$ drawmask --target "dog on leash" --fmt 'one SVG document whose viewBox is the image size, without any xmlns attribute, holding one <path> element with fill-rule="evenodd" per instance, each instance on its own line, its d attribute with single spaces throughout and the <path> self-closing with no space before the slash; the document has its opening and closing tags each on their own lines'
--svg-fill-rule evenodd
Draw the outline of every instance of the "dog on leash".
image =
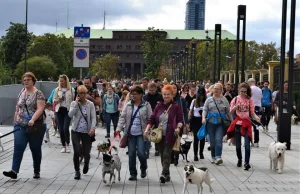
<svg viewBox="0 0 300 194">
<path fill-rule="evenodd" d="M 298 125 L 298 118 L 294 113 L 291 117 L 291 124 L 294 125 Z"/>
<path fill-rule="evenodd" d="M 118 151 L 116 147 L 115 146 L 111 147 L 114 149 L 116 153 L 114 154 L 107 153 L 103 153 L 103 166 L 102 171 L 103 183 L 105 183 L 106 185 L 107 181 L 105 179 L 105 175 L 108 174 L 110 174 L 109 185 L 111 185 L 111 183 L 115 183 L 115 169 L 118 173 L 118 181 L 120 181 L 121 180 L 120 175 L 121 167 L 121 163 L 120 159 L 118 155 Z M 113 177 L 113 182 L 112 180 Z"/>
<path fill-rule="evenodd" d="M 198 193 L 196 194 L 202 194 L 203 190 L 203 188 L 202 183 L 205 182 L 209 187 L 211 193 L 212 193 L 212 189 L 211 185 L 215 179 L 211 179 L 207 168 L 203 167 L 199 168 L 197 168 L 192 165 L 186 165 L 184 168 L 184 177 L 185 177 L 184 181 L 184 185 L 182 194 L 184 194 L 188 184 L 196 184 L 198 188 Z"/>
<path fill-rule="evenodd" d="M 109 149 L 111 147 L 111 143 L 110 139 L 107 139 L 107 142 L 103 142 L 102 145 L 100 142 L 97 146 L 98 154 L 97 159 L 99 159 L 100 153 L 106 153 Z"/>
<path fill-rule="evenodd" d="M 183 158 L 183 160 L 186 160 L 186 162 L 190 162 L 189 161 L 187 156 L 190 149 L 191 145 L 193 141 L 191 137 L 190 139 L 187 135 L 183 135 L 181 139 L 180 147 L 179 150 L 179 154 L 181 154 Z"/>
<path fill-rule="evenodd" d="M 1 141 L 1 137 L 0 139 L 0 146 L 2 150 L 3 153 L 4 149 L 4 148 Z M 0 133 L 0 136 L 2 136 L 2 133 Z"/>
<path fill-rule="evenodd" d="M 271 170 L 273 166 L 274 171 L 278 169 L 278 173 L 281 174 L 284 167 L 285 157 L 285 150 L 287 149 L 285 141 L 284 143 L 276 142 L 272 142 L 269 147 L 268 149 L 270 161 L 270 168 Z"/>
</svg>

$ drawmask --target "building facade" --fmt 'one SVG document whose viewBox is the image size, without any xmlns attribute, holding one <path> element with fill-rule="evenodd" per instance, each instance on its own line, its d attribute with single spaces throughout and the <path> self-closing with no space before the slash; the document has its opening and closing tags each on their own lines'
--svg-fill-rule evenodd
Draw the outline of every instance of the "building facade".
<svg viewBox="0 0 300 194">
<path fill-rule="evenodd" d="M 205 28 L 205 8 L 206 0 L 189 0 L 186 4 L 186 10 L 185 25 L 185 29 L 188 30 L 204 30 Z"/>
<path fill-rule="evenodd" d="M 108 53 L 114 54 L 119 57 L 119 66 L 118 72 L 121 78 L 122 77 L 137 79 L 141 78 L 146 67 L 143 55 L 143 51 L 140 43 L 143 41 L 143 35 L 148 31 L 144 30 L 127 30 L 91 29 L 90 48 L 90 60 L 92 61 L 103 56 Z M 197 42 L 202 41 L 206 41 L 206 35 L 213 39 L 215 33 L 214 30 L 209 30 L 207 35 L 204 30 L 160 30 L 159 33 L 166 37 L 166 41 L 170 42 L 173 46 L 170 53 L 172 55 L 183 50 L 193 39 Z M 222 33 L 222 39 L 236 40 L 236 36 L 229 32 L 225 30 Z M 67 37 L 73 37 L 73 29 L 67 29 L 56 33 L 58 35 L 63 34 Z"/>
</svg>

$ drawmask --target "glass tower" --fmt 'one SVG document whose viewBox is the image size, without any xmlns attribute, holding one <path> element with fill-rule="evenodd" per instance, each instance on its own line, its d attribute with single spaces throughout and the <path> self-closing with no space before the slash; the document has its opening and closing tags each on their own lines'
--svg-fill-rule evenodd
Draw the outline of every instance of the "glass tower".
<svg viewBox="0 0 300 194">
<path fill-rule="evenodd" d="M 204 30 L 205 28 L 205 0 L 188 0 L 188 1 L 186 4 L 186 12 L 185 25 L 185 29 L 188 30 Z"/>
</svg>

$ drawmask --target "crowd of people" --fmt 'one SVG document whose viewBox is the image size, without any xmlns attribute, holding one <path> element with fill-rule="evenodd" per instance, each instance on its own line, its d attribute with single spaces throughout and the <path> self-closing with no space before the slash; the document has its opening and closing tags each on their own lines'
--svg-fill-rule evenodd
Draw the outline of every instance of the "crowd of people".
<svg viewBox="0 0 300 194">
<path fill-rule="evenodd" d="M 270 119 L 277 111 L 279 96 L 278 87 L 273 93 L 269 87 L 269 82 L 265 81 L 260 87 L 252 77 L 246 82 L 240 83 L 238 88 L 234 88 L 233 84 L 220 81 L 216 83 L 195 81 L 177 82 L 155 79 L 151 80 L 145 77 L 139 81 L 125 80 L 112 80 L 108 82 L 88 76 L 81 80 L 76 81 L 76 88 L 71 87 L 69 79 L 66 75 L 60 75 L 57 87 L 53 89 L 51 95 L 46 99 L 43 93 L 35 87 L 36 78 L 33 73 L 27 72 L 21 77 L 24 87 L 18 97 L 14 120 L 15 124 L 14 143 L 14 150 L 12 166 L 11 170 L 2 172 L 6 176 L 16 180 L 22 160 L 23 154 L 28 143 L 33 156 L 34 178 L 40 178 L 40 170 L 42 151 L 41 146 L 43 142 L 48 143 L 50 139 L 49 131 L 53 126 L 56 132 L 52 135 L 59 137 L 62 145 L 61 153 L 71 153 L 71 143 L 73 147 L 73 159 L 75 174 L 75 179 L 81 179 L 79 160 L 82 151 L 84 159 L 83 174 L 88 174 L 91 148 L 98 127 L 106 128 L 105 138 L 112 138 L 125 135 L 129 137 L 128 149 L 130 181 L 137 180 L 136 155 L 140 163 L 140 176 L 144 179 L 147 175 L 147 160 L 149 156 L 151 145 L 149 134 L 152 128 L 162 127 L 162 140 L 158 143 L 153 144 L 155 149 L 154 155 L 161 158 L 162 171 L 160 178 L 161 184 L 170 181 L 170 164 L 178 165 L 179 151 L 173 147 L 178 138 L 186 134 L 193 134 L 193 141 L 194 161 L 203 160 L 205 144 L 209 143 L 208 149 L 211 154 L 211 162 L 217 165 L 222 165 L 223 138 L 227 134 L 227 139 L 234 138 L 236 143 L 237 167 L 241 167 L 243 162 L 241 150 L 241 136 L 245 139 L 244 143 L 245 149 L 244 170 L 250 170 L 250 146 L 259 147 L 259 134 L 258 125 L 263 125 L 267 133 Z M 202 125 L 206 125 L 207 135 L 205 139 L 198 139 L 197 134 Z M 284 83 L 284 108 L 287 107 L 288 82 Z M 39 117 L 45 117 L 45 124 L 38 125 Z M 231 124 L 226 127 L 224 120 L 228 120 Z M 111 133 L 111 122 L 113 126 L 114 133 Z M 39 128 L 39 133 L 33 130 Z"/>
</svg>

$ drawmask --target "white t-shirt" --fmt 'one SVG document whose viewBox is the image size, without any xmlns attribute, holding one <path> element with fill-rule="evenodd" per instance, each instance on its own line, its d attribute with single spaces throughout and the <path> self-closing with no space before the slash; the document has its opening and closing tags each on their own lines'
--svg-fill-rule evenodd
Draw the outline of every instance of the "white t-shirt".
<svg viewBox="0 0 300 194">
<path fill-rule="evenodd" d="M 251 100 L 252 99 L 254 103 L 254 107 L 255 106 L 261 107 L 262 106 L 261 102 L 262 98 L 262 91 L 259 87 L 255 86 L 251 86 L 252 94 Z"/>
<path fill-rule="evenodd" d="M 67 88 L 63 88 L 61 89 L 62 91 L 62 95 L 63 101 L 62 101 L 60 106 L 63 107 L 67 107 L 66 100 L 66 96 Z"/>
<path fill-rule="evenodd" d="M 52 127 L 53 126 L 53 122 L 52 119 L 54 119 L 54 112 L 50 110 L 46 109 L 45 110 L 46 117 L 45 122 L 48 129 Z"/>
<path fill-rule="evenodd" d="M 193 116 L 196 117 L 202 117 L 202 115 L 200 115 L 199 111 L 202 110 L 203 110 L 203 106 L 199 107 L 194 107 L 194 105 L 195 99 L 193 99 L 190 106 L 190 111 L 193 107 L 194 108 L 193 112 Z"/>
<path fill-rule="evenodd" d="M 140 119 L 140 115 L 138 111 L 135 118 L 134 118 L 132 126 L 130 130 L 130 134 L 134 136 L 142 135 L 142 131 Z M 134 115 L 138 108 L 138 106 L 134 106 L 133 114 L 132 116 Z"/>
</svg>

